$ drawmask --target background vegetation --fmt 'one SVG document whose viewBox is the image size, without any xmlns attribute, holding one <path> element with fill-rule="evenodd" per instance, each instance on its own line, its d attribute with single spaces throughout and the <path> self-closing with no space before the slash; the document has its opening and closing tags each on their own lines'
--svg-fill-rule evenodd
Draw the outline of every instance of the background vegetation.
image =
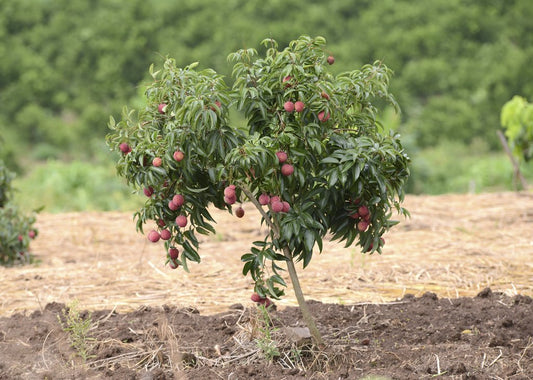
<svg viewBox="0 0 533 380">
<path fill-rule="evenodd" d="M 148 67 L 153 62 L 160 66 L 165 56 L 174 57 L 180 67 L 199 60 L 201 67 L 211 67 L 230 77 L 226 53 L 245 47 L 257 47 L 264 37 L 273 37 L 281 46 L 303 34 L 324 36 L 336 60 L 333 69 L 340 73 L 380 59 L 396 72 L 390 86 L 404 112 L 399 116 L 387 111 L 381 116 L 387 128 L 398 128 L 413 160 L 412 177 L 407 190 L 416 193 L 432 193 L 499 190 L 511 188 L 513 171 L 499 145 L 496 132 L 500 128 L 500 110 L 515 94 L 530 98 L 533 93 L 533 3 L 526 0 L 436 0 L 430 1 L 390 0 L 270 1 L 244 0 L 19 0 L 0 2 L 0 134 L 6 143 L 0 149 L 0 158 L 17 174 L 18 202 L 29 209 L 45 204 L 45 211 L 132 208 L 135 201 L 114 174 L 113 160 L 104 143 L 109 115 L 117 117 L 124 105 L 137 106 L 149 81 Z M 524 166 L 526 177 L 533 178 L 533 170 L 530 163 Z"/>
</svg>

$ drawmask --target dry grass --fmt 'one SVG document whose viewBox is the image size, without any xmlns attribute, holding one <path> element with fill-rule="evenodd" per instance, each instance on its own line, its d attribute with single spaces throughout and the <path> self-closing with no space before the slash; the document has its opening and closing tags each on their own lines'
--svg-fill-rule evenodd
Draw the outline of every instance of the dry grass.
<svg viewBox="0 0 533 380">
<path fill-rule="evenodd" d="M 1 288 L 0 297 L 0 315 L 44 308 L 47 303 L 54 301 L 67 303 L 74 299 L 89 310 L 101 309 L 132 310 L 142 305 L 157 305 L 170 304 L 196 307 L 203 313 L 219 312 L 236 302 L 247 303 L 252 289 L 250 280 L 242 276 L 240 257 L 265 231 L 259 228 L 260 215 L 249 205 L 245 205 L 246 215 L 242 220 L 216 210 L 212 212 L 218 221 L 217 235 L 205 238 L 199 251 L 204 261 L 199 265 L 190 265 L 191 274 L 180 270 L 174 271 L 164 266 L 164 249 L 162 243 L 153 244 L 136 232 L 131 213 L 85 213 L 41 214 L 36 222 L 41 234 L 33 244 L 33 252 L 41 262 L 37 265 L 11 268 L 0 267 Z M 411 212 L 413 218 L 403 221 L 386 236 L 384 255 L 363 256 L 357 248 L 344 248 L 338 244 L 326 241 L 322 255 L 316 255 L 308 269 L 300 272 L 303 289 L 308 298 L 333 303 L 384 302 L 396 299 L 406 293 L 421 294 L 429 290 L 443 297 L 472 296 L 489 285 L 494 291 L 533 296 L 533 193 L 496 193 L 476 195 L 408 196 L 405 205 Z M 278 306 L 297 305 L 290 287 L 287 296 Z"/>
</svg>

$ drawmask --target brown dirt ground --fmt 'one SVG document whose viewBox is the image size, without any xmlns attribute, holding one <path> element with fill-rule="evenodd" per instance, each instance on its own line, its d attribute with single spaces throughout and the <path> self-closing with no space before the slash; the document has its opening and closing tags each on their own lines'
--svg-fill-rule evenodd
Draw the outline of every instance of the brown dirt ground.
<svg viewBox="0 0 533 380">
<path fill-rule="evenodd" d="M 128 378 L 149 379 L 181 378 L 246 379 L 364 378 L 373 374 L 395 379 L 444 378 L 467 379 L 533 379 L 533 246 L 533 194 L 524 192 L 472 195 L 408 196 L 404 205 L 413 214 L 385 236 L 386 244 L 383 255 L 364 256 L 355 248 L 346 248 L 331 242 L 325 243 L 323 253 L 314 257 L 310 266 L 300 273 L 302 285 L 328 347 L 322 351 L 290 341 L 284 328 L 302 325 L 291 288 L 272 314 L 272 344 L 279 352 L 269 364 L 257 342 L 268 344 L 261 316 L 248 299 L 253 288 L 249 279 L 242 277 L 240 257 L 263 232 L 258 226 L 259 214 L 248 205 L 243 220 L 215 210 L 218 235 L 205 238 L 201 246 L 202 264 L 190 266 L 191 273 L 165 268 L 163 245 L 149 243 L 145 237 L 136 233 L 130 213 L 72 213 L 39 215 L 37 225 L 41 233 L 31 248 L 40 261 L 39 265 L 0 269 L 0 379 Z M 57 317 L 75 299 L 80 309 L 91 311 L 90 358 L 83 364 L 69 345 L 68 336 L 62 329 Z"/>
</svg>

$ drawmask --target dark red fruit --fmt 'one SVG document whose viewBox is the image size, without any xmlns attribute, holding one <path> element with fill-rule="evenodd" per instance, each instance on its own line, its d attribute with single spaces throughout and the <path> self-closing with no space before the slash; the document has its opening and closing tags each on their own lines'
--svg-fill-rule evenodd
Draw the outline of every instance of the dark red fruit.
<svg viewBox="0 0 533 380">
<path fill-rule="evenodd" d="M 331 65 L 335 62 L 335 58 L 334 57 L 330 55 L 330 56 L 327 57 L 327 61 L 329 65 Z"/>
<path fill-rule="evenodd" d="M 253 293 L 250 298 L 254 302 L 260 302 L 263 298 L 257 293 Z"/>
<path fill-rule="evenodd" d="M 238 218 L 242 218 L 245 214 L 245 212 L 243 208 L 242 207 L 238 207 L 235 211 L 235 214 Z"/>
<path fill-rule="evenodd" d="M 357 229 L 362 232 L 366 231 L 368 229 L 369 223 L 367 221 L 363 220 L 357 223 Z"/>
<path fill-rule="evenodd" d="M 169 266 L 171 269 L 175 269 L 178 268 L 179 264 L 180 263 L 176 260 L 170 260 L 169 262 Z"/>
<path fill-rule="evenodd" d="M 170 248 L 168 252 L 169 253 L 169 257 L 173 260 L 177 259 L 179 256 L 179 250 L 176 248 Z"/>
<path fill-rule="evenodd" d="M 329 120 L 330 116 L 330 114 L 325 114 L 324 110 L 323 112 L 322 110 L 320 113 L 319 111 L 318 117 L 321 122 L 325 122 L 325 121 Z"/>
<path fill-rule="evenodd" d="M 363 205 L 359 207 L 358 212 L 361 217 L 365 217 L 365 216 L 370 214 L 368 207 L 364 205 Z"/>
<path fill-rule="evenodd" d="M 146 186 L 143 190 L 144 194 L 148 197 L 151 197 L 153 195 L 154 191 L 153 187 L 149 186 L 149 187 L 146 188 Z"/>
</svg>

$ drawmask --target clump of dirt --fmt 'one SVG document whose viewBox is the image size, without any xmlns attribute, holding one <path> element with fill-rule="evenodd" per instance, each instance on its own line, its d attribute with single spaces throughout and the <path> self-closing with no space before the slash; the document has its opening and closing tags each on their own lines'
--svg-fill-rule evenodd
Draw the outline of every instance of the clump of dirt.
<svg viewBox="0 0 533 380">
<path fill-rule="evenodd" d="M 310 307 L 327 345 L 323 350 L 313 346 L 307 338 L 291 339 L 289 332 L 305 326 L 298 308 L 288 307 L 268 311 L 268 317 L 257 309 L 235 304 L 224 312 L 213 315 L 203 315 L 195 308 L 143 306 L 132 312 L 119 313 L 113 310 L 80 311 L 80 318 L 91 321 L 87 340 L 89 357 L 84 362 L 70 344 L 71 335 L 65 331 L 58 318 L 69 308 L 63 304 L 50 303 L 41 311 L 0 318 L 0 379 L 65 379 L 76 378 L 111 379 L 359 379 L 371 376 L 382 376 L 386 379 L 420 379 L 438 376 L 457 379 L 486 379 L 490 378 L 527 379 L 533 375 L 533 300 L 527 296 L 517 295 L 512 297 L 486 288 L 475 297 L 441 298 L 429 291 L 419 297 L 409 294 L 396 301 L 382 304 L 364 303 L 345 305 L 309 301 Z"/>
</svg>

